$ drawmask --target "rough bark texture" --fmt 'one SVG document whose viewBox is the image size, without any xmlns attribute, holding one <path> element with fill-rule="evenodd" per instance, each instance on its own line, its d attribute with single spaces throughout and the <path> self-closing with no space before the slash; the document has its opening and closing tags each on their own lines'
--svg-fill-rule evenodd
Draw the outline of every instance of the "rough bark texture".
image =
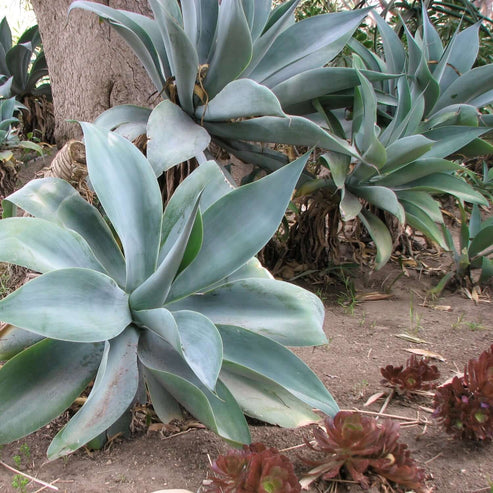
<svg viewBox="0 0 493 493">
<path fill-rule="evenodd" d="M 55 136 L 58 147 L 62 146 L 68 139 L 80 137 L 81 133 L 78 125 L 67 120 L 91 121 L 106 109 L 119 104 L 128 103 L 152 106 L 155 99 L 155 89 L 141 65 L 121 37 L 105 23 L 100 23 L 98 17 L 94 14 L 79 10 L 75 10 L 67 17 L 68 8 L 73 0 L 31 0 L 37 18 L 51 78 L 56 125 Z M 151 16 L 146 0 L 110 0 L 101 2 L 112 7 L 138 12 Z"/>
</svg>

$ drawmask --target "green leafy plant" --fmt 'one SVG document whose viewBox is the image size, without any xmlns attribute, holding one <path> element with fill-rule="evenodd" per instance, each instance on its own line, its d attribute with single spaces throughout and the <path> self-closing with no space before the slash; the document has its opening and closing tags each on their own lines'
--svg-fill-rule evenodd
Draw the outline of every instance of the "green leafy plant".
<svg viewBox="0 0 493 493">
<path fill-rule="evenodd" d="M 429 360 L 421 358 L 413 354 L 406 362 L 405 367 L 402 365 L 398 366 L 388 365 L 380 370 L 383 377 L 382 383 L 395 389 L 400 393 L 404 395 L 409 395 L 415 391 L 427 391 L 436 387 L 436 380 L 440 377 L 440 373 L 437 367 L 429 364 Z"/>
<path fill-rule="evenodd" d="M 457 249 L 450 231 L 446 228 L 445 233 L 449 248 L 453 253 L 455 264 L 455 272 L 451 272 L 446 275 L 441 282 L 440 288 L 443 289 L 448 281 L 453 279 L 460 284 L 466 284 L 467 288 L 475 284 L 472 275 L 473 269 L 480 269 L 479 283 L 486 283 L 493 275 L 493 216 L 482 221 L 480 209 L 477 205 L 473 205 L 471 214 L 468 221 L 467 213 L 463 205 L 459 203 L 459 207 L 461 218 L 461 226 L 459 238 L 459 249 Z"/>
<path fill-rule="evenodd" d="M 13 157 L 12 149 L 30 149 L 41 153 L 42 150 L 40 146 L 30 141 L 21 140 L 18 135 L 18 130 L 16 126 L 20 121 L 13 115 L 20 109 L 26 108 L 22 104 L 18 103 L 13 97 L 8 99 L 0 99 L 0 162 L 4 163 L 14 158 Z"/>
<path fill-rule="evenodd" d="M 250 492 L 267 493 L 298 493 L 302 490 L 295 473 L 293 465 L 287 457 L 281 454 L 274 448 L 268 448 L 259 442 L 248 445 L 244 445 L 242 450 L 232 450 L 224 455 L 220 455 L 213 463 L 211 467 L 212 473 L 202 491 L 210 493 L 246 493 Z"/>
<path fill-rule="evenodd" d="M 244 161 L 272 171 L 288 163 L 285 155 L 257 143 L 274 143 L 321 147 L 354 156 L 355 151 L 346 141 L 326 132 L 306 117 L 314 112 L 311 100 L 324 94 L 353 87 L 360 83 L 353 68 L 326 67 L 342 49 L 367 13 L 367 9 L 319 15 L 294 23 L 294 12 L 300 0 L 289 0 L 271 10 L 271 0 L 234 0 L 226 2 L 149 0 L 154 19 L 91 2 L 74 1 L 70 8 L 79 8 L 93 12 L 110 23 L 132 48 L 140 59 L 161 96 L 177 104 L 182 111 L 173 111 L 164 130 L 166 135 L 177 135 L 176 124 L 187 125 L 189 133 L 196 126 L 210 134 L 215 142 Z M 110 129 L 114 129 L 132 139 L 137 135 L 145 133 L 145 125 L 150 113 L 149 109 L 132 106 L 120 106 L 103 113 L 96 123 Z M 386 79 L 389 75 L 365 71 L 369 78 Z M 204 148 L 201 140 L 198 147 Z"/>
<path fill-rule="evenodd" d="M 27 489 L 26 488 L 30 481 L 29 479 L 25 477 L 20 474 L 16 474 L 12 479 L 11 483 L 12 487 L 22 493 L 26 493 Z"/>
<path fill-rule="evenodd" d="M 464 439 L 486 441 L 493 439 L 493 344 L 489 349 L 480 354 L 479 359 L 471 359 L 465 367 L 463 377 L 455 377 L 449 382 L 439 387 L 436 391 L 434 401 L 435 410 L 433 415 L 444 428 L 446 432 L 453 435 L 457 438 Z"/>
<path fill-rule="evenodd" d="M 13 191 L 16 185 L 19 163 L 15 154 L 15 150 L 29 149 L 41 153 L 42 151 L 41 147 L 29 141 L 20 140 L 18 133 L 18 128 L 19 120 L 14 116 L 19 109 L 24 108 L 24 106 L 16 101 L 14 97 L 9 99 L 0 99 L 0 172 L 0 197 L 4 197 Z"/>
<path fill-rule="evenodd" d="M 41 40 L 37 24 L 26 30 L 15 44 L 13 45 L 11 31 L 7 19 L 3 18 L 0 24 L 0 97 L 6 98 L 15 97 L 19 100 L 23 100 L 25 96 L 45 96 L 51 100 L 51 84 L 47 81 L 48 71 L 46 59 L 41 46 Z"/>
<path fill-rule="evenodd" d="M 0 443 L 10 442 L 35 431 L 68 408 L 90 381 L 95 380 L 86 403 L 53 440 L 47 452 L 50 459 L 66 455 L 94 439 L 117 432 L 135 400 L 145 402 L 145 383 L 157 414 L 164 423 L 182 416 L 181 406 L 226 440 L 237 445 L 251 442 L 244 414 L 283 426 L 296 426 L 317 419 L 311 408 L 318 408 L 330 416 L 339 410 L 332 397 L 312 371 L 284 346 L 326 344 L 322 328 L 323 306 L 318 298 L 302 288 L 274 280 L 253 256 L 268 241 L 278 226 L 308 155 L 247 186 L 233 190 L 215 162 L 206 161 L 178 187 L 164 211 L 156 173 L 149 161 L 125 138 L 83 122 L 89 179 L 116 236 L 116 240 L 102 215 L 65 182 L 54 177 L 32 181 L 3 201 L 6 215 L 14 215 L 16 205 L 35 217 L 9 217 L 0 221 L 0 260 L 25 266 L 42 274 L 0 301 L 0 319 L 11 324 L 0 339 L 0 359 L 9 359 L 0 370 Z M 156 108 L 154 117 L 166 118 L 166 102 Z M 184 139 L 181 144 L 183 148 L 195 145 Z M 161 147 L 159 156 L 171 159 Z"/>
<path fill-rule="evenodd" d="M 321 459 L 311 460 L 305 459 L 306 463 L 315 467 L 300 481 L 303 487 L 307 487 L 317 479 L 329 480 L 335 478 L 343 471 L 353 480 L 359 482 L 363 488 L 368 488 L 370 484 L 370 473 L 376 474 L 402 486 L 413 489 L 417 492 L 425 491 L 424 478 L 424 470 L 418 467 L 412 458 L 406 444 L 399 443 L 399 424 L 388 420 L 380 422 L 356 412 L 341 411 L 333 418 L 329 417 L 324 420 L 324 428 L 318 427 L 313 430 L 315 445 L 307 441 L 307 446 L 313 450 L 323 455 Z"/>
</svg>

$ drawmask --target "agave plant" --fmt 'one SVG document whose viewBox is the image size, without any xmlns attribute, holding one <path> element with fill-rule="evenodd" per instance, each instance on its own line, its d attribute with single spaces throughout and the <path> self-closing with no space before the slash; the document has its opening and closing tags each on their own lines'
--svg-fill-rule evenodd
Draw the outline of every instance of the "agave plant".
<svg viewBox="0 0 493 493">
<path fill-rule="evenodd" d="M 342 49 L 367 13 L 367 9 L 319 15 L 295 23 L 293 13 L 300 0 L 290 0 L 271 10 L 271 0 L 229 0 L 221 2 L 202 0 L 148 0 L 154 15 L 153 19 L 130 12 L 113 9 L 99 3 L 75 0 L 69 9 L 80 8 L 93 12 L 107 21 L 131 46 L 143 64 L 160 95 L 178 105 L 184 112 L 169 120 L 166 132 L 173 134 L 176 123 L 185 120 L 204 127 L 216 142 L 248 163 L 259 165 L 271 171 L 285 164 L 288 160 L 283 154 L 250 142 L 267 142 L 320 147 L 347 154 L 355 154 L 355 150 L 343 140 L 326 132 L 305 117 L 314 112 L 311 101 L 318 96 L 352 87 L 360 83 L 353 68 L 325 67 Z M 133 138 L 145 132 L 145 121 L 150 113 L 149 109 L 127 105 L 110 109 L 97 120 L 98 124 Z M 365 71 L 370 79 L 381 80 L 390 77 L 380 72 Z M 287 116 L 294 111 L 297 116 Z"/>
<path fill-rule="evenodd" d="M 399 443 L 399 424 L 388 420 L 380 422 L 356 412 L 341 411 L 333 418 L 329 417 L 324 420 L 324 428 L 318 427 L 313 430 L 315 444 L 307 443 L 308 447 L 324 455 L 320 459 L 312 460 L 305 459 L 305 463 L 315 466 L 300 482 L 305 489 L 318 478 L 329 480 L 335 478 L 343 469 L 355 481 L 359 482 L 363 488 L 368 488 L 370 484 L 369 474 L 374 473 L 402 486 L 412 489 L 417 492 L 426 491 L 424 481 L 425 475 L 423 469 L 419 468 L 412 458 L 406 444 Z"/>
<path fill-rule="evenodd" d="M 219 456 L 211 466 L 212 474 L 206 484 L 201 490 L 205 493 L 247 493 L 251 492 L 266 493 L 297 493 L 301 492 L 301 486 L 295 474 L 293 465 L 287 457 L 281 454 L 274 448 L 268 448 L 261 443 L 253 443 L 248 446 L 244 445 L 242 450 L 232 450 L 225 455 Z"/>
<path fill-rule="evenodd" d="M 455 377 L 449 382 L 439 387 L 436 392 L 434 400 L 435 411 L 433 415 L 445 429 L 446 432 L 452 434 L 457 438 L 477 440 L 493 440 L 493 345 L 476 359 L 471 359 L 466 366 L 463 377 Z"/>
<path fill-rule="evenodd" d="M 304 289 L 274 280 L 253 256 L 268 240 L 280 222 L 308 155 L 247 186 L 233 190 L 214 161 L 206 161 L 178 187 L 164 212 L 155 172 L 148 160 L 125 138 L 83 122 L 89 178 L 113 230 L 96 208 L 84 201 L 68 183 L 56 178 L 36 179 L 7 198 L 3 205 L 10 216 L 18 206 L 35 217 L 9 217 L 0 221 L 0 260 L 25 266 L 42 274 L 0 301 L 0 319 L 10 324 L 0 332 L 0 360 L 8 360 L 0 370 L 0 443 L 6 443 L 33 432 L 67 409 L 90 381 L 95 380 L 86 403 L 53 440 L 47 452 L 50 460 L 72 452 L 115 426 L 135 400 L 145 402 L 144 381 L 155 410 L 164 423 L 181 416 L 181 406 L 230 443 L 242 444 L 251 441 L 244 414 L 284 426 L 294 426 L 317 419 L 311 408 L 317 408 L 330 415 L 338 411 L 336 403 L 320 381 L 303 362 L 283 346 L 323 344 L 327 341 L 322 330 L 323 306 L 318 298 Z"/>
<path fill-rule="evenodd" d="M 424 100 L 424 108 L 413 119 L 421 118 L 412 122 L 424 135 L 434 140 L 438 136 L 455 133 L 459 137 L 467 127 L 490 126 L 493 118 L 489 115 L 481 115 L 479 110 L 493 102 L 493 92 L 490 88 L 493 80 L 493 63 L 474 68 L 479 48 L 479 22 L 461 31 L 457 30 L 450 40 L 447 46 L 443 46 L 440 36 L 429 20 L 425 6 L 422 5 L 422 32 L 417 31 L 413 37 L 404 23 L 405 43 L 399 37 L 380 16 L 374 15 L 380 34 L 383 48 L 382 57 L 377 56 L 353 39 L 348 45 L 363 59 L 365 69 L 387 73 L 404 74 L 409 87 L 408 95 L 399 91 L 399 84 L 394 80 L 374 82 L 374 85 L 380 96 L 379 118 L 390 123 L 398 113 L 402 113 L 402 106 L 397 104 L 404 97 L 409 108 L 416 104 L 423 105 L 417 100 L 422 96 Z M 491 153 L 492 147 L 478 138 L 463 148 L 462 152 L 472 156 Z"/>
<path fill-rule="evenodd" d="M 456 174 L 461 166 L 445 158 L 478 138 L 487 128 L 473 126 L 439 127 L 429 132 L 423 132 L 420 125 L 424 117 L 425 97 L 422 93 L 413 100 L 411 88 L 405 78 L 401 78 L 397 84 L 399 97 L 397 111 L 389 124 L 380 128 L 378 124 L 378 93 L 363 74 L 359 74 L 361 84 L 354 89 L 353 111 L 349 121 L 344 122 L 344 127 L 331 110 L 327 109 L 321 100 L 315 103 L 323 120 L 319 122 L 343 137 L 350 137 L 363 159 L 353 163 L 350 156 L 329 152 L 321 156 L 321 164 L 331 173 L 311 180 L 307 179 L 297 191 L 298 196 L 311 196 L 317 189 L 338 203 L 341 217 L 346 221 L 359 218 L 370 234 L 377 248 L 376 267 L 382 267 L 388 260 L 393 250 L 392 237 L 382 217 L 382 210 L 391 214 L 402 224 L 407 224 L 419 230 L 445 250 L 449 247 L 442 231 L 443 220 L 439 203 L 433 198 L 433 194 L 447 194 L 469 202 L 487 205 L 487 200 Z M 362 60 L 355 55 L 354 66 L 362 66 Z"/>
<path fill-rule="evenodd" d="M 40 49 L 41 41 L 37 24 L 26 30 L 15 44 L 12 43 L 11 31 L 7 19 L 3 18 L 0 24 L 0 97 L 8 98 L 13 96 L 20 100 L 27 96 L 39 96 L 43 95 L 51 99 L 51 85 L 45 80 L 48 75 L 48 70 L 44 52 Z"/>
</svg>

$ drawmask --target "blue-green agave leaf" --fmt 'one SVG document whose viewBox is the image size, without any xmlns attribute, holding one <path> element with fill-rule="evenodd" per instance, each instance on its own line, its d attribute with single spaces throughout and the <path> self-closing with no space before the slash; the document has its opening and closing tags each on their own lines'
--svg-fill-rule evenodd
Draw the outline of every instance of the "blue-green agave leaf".
<svg viewBox="0 0 493 493">
<path fill-rule="evenodd" d="M 243 366 L 225 362 L 220 373 L 221 381 L 225 383 L 246 415 L 274 425 L 290 428 L 307 425 L 319 420 L 319 416 L 312 411 L 312 407 L 304 403 L 275 381 L 264 377 L 257 372 L 252 371 Z"/>
<path fill-rule="evenodd" d="M 301 360 L 282 345 L 266 337 L 241 328 L 228 325 L 220 325 L 218 328 L 223 341 L 224 353 L 224 360 L 252 371 L 272 380 L 286 389 L 297 398 L 328 415 L 334 416 L 339 409 L 332 396 L 313 372 Z"/>
<path fill-rule="evenodd" d="M 231 443 L 241 444 L 250 442 L 250 435 L 246 421 L 240 408 L 227 388 L 219 379 L 214 394 L 202 384 L 179 354 L 163 341 L 147 331 L 141 339 L 139 346 L 139 358 L 141 362 L 162 386 L 195 417 L 216 433 Z"/>
<path fill-rule="evenodd" d="M 421 157 L 432 157 L 445 158 L 458 151 L 468 144 L 488 131 L 488 128 L 484 127 L 456 126 L 443 126 L 431 130 L 424 133 L 424 136 L 436 142 L 431 149 Z"/>
<path fill-rule="evenodd" d="M 86 241 L 96 257 L 110 275 L 121 287 L 125 282 L 125 262 L 122 254 L 114 238 L 110 229 L 97 209 L 84 200 L 72 186 L 63 180 L 56 178 L 45 178 L 31 181 L 22 188 L 11 195 L 4 202 L 4 208 L 7 201 L 20 207 L 33 216 L 47 220 L 79 233 Z"/>
<path fill-rule="evenodd" d="M 82 123 L 86 145 L 87 166 L 91 182 L 102 205 L 122 243 L 126 261 L 126 291 L 131 292 L 155 271 L 159 247 L 162 212 L 162 198 L 152 167 L 139 150 L 131 143 L 124 138 L 88 123 Z"/>
<path fill-rule="evenodd" d="M 429 193 L 412 190 L 407 191 L 400 191 L 396 192 L 397 196 L 407 211 L 407 204 L 412 204 L 419 209 L 420 209 L 434 221 L 434 222 L 442 224 L 443 222 L 443 217 L 441 212 L 440 205 Z"/>
<path fill-rule="evenodd" d="M 261 35 L 267 23 L 271 10 L 272 0 L 257 0 L 253 2 L 254 6 L 254 11 L 253 22 L 251 28 L 251 34 L 254 41 Z"/>
<path fill-rule="evenodd" d="M 148 140 L 147 149 L 147 156 L 157 177 L 173 166 L 192 158 L 204 150 L 209 145 L 210 136 L 206 130 L 195 122 L 177 105 L 168 100 L 160 103 L 152 112 L 148 120 L 147 131 Z M 163 136 L 166 136 L 166 145 L 163 145 Z"/>
<path fill-rule="evenodd" d="M 17 217 L 0 220 L 0 261 L 24 266 L 37 272 L 43 273 L 58 269 L 73 267 L 83 267 L 104 273 L 104 269 L 95 257 L 87 243 L 78 233 L 60 226 L 44 219 L 24 217 Z"/>
<path fill-rule="evenodd" d="M 194 200 L 192 209 L 179 231 L 179 233 L 176 237 L 168 238 L 168 241 L 173 240 L 172 244 L 168 249 L 166 243 L 163 247 L 168 252 L 156 269 L 153 274 L 134 290 L 130 296 L 130 306 L 134 309 L 148 309 L 157 308 L 163 305 L 169 292 L 173 280 L 178 272 L 186 254 L 193 227 L 196 221 L 200 197 L 200 193 Z M 201 245 L 203 233 L 199 226 L 198 237 L 193 239 L 199 244 L 194 247 L 194 251 L 192 257 L 197 255 Z"/>
<path fill-rule="evenodd" d="M 358 216 L 362 209 L 362 204 L 358 197 L 352 193 L 344 187 L 341 191 L 341 198 L 339 206 L 341 217 L 343 221 L 348 221 L 353 219 Z"/>
<path fill-rule="evenodd" d="M 224 87 L 207 105 L 198 107 L 195 113 L 196 118 L 203 118 L 209 122 L 220 121 L 228 121 L 232 119 L 260 116 L 285 116 L 277 97 L 267 88 L 249 79 L 240 79 L 231 82 Z"/>
<path fill-rule="evenodd" d="M 252 31 L 253 51 L 251 60 L 248 66 L 243 73 L 244 78 L 249 76 L 263 59 L 269 49 L 277 38 L 288 26 L 292 25 L 293 14 L 300 0 L 290 0 L 284 3 L 282 12 L 278 10 L 279 16 L 273 24 L 264 32 L 258 32 L 258 27 L 255 32 Z M 254 2 L 258 5 L 260 3 L 271 3 L 270 1 L 266 2 L 262 0 L 259 2 Z M 267 14 L 263 28 L 266 24 L 269 16 Z"/>
<path fill-rule="evenodd" d="M 44 337 L 9 324 L 4 324 L 0 329 L 0 361 L 4 361 L 8 360 L 26 348 L 40 341 Z"/>
<path fill-rule="evenodd" d="M 484 254 L 483 252 L 487 252 L 487 254 L 493 253 L 493 226 L 487 226 L 479 231 L 476 235 L 472 240 L 469 247 L 469 255 L 471 258 L 477 256 L 475 255 Z"/>
<path fill-rule="evenodd" d="M 204 86 L 210 100 L 211 100 L 231 81 L 238 78 L 250 61 L 252 54 L 252 41 L 249 26 L 242 5 L 241 0 L 230 0 L 220 4 L 219 9 L 215 44 L 209 64 L 208 72 L 204 84 Z"/>
<path fill-rule="evenodd" d="M 214 44 L 218 18 L 219 2 L 204 2 L 200 0 L 194 0 L 197 17 L 197 29 L 198 29 L 196 45 L 200 63 L 203 64 L 207 63 Z"/>
<path fill-rule="evenodd" d="M 112 279 L 105 275 L 88 269 L 68 268 L 49 272 L 32 280 L 0 301 L 0 320 L 4 321 L 50 338 L 76 342 L 97 342 L 110 339 L 120 334 L 131 321 L 127 294 L 120 289 Z"/>
<path fill-rule="evenodd" d="M 239 122 L 227 123 L 214 123 L 204 122 L 205 128 L 215 136 L 230 139 L 237 139 L 249 141 L 282 143 L 294 145 L 317 146 L 329 150 L 358 157 L 358 152 L 344 140 L 326 132 L 316 124 L 305 118 L 296 116 L 290 116 L 286 118 L 271 116 L 265 116 Z"/>
<path fill-rule="evenodd" d="M 155 0 L 151 0 L 152 8 L 164 39 L 169 39 L 167 46 L 167 54 L 168 58 L 172 63 L 173 74 L 181 107 L 189 114 L 193 114 L 193 100 L 194 88 L 196 81 L 199 63 L 197 53 L 194 46 L 182 27 L 170 13 L 157 2 Z"/>
<path fill-rule="evenodd" d="M 180 336 L 183 357 L 194 373 L 205 386 L 210 390 L 214 392 L 222 363 L 223 355 L 223 350 L 221 337 L 216 327 L 208 318 L 201 314 L 194 311 L 186 310 L 173 312 L 173 317 L 175 318 Z"/>
<path fill-rule="evenodd" d="M 172 75 L 159 71 L 157 67 L 162 67 L 163 60 L 159 55 L 155 43 L 160 39 L 155 35 L 151 37 L 150 33 L 157 29 L 152 20 L 144 16 L 131 12 L 115 9 L 99 3 L 77 0 L 70 4 L 69 14 L 73 8 L 79 8 L 91 12 L 110 22 L 112 26 L 125 40 L 133 50 L 144 66 L 156 88 L 160 91 L 164 88 L 167 76 Z M 164 47 L 159 50 L 161 54 L 165 54 Z"/>
<path fill-rule="evenodd" d="M 204 234 L 202 248 L 193 262 L 179 274 L 172 286 L 169 296 L 169 301 L 178 299 L 205 288 L 232 273 L 244 264 L 264 246 L 275 232 L 286 210 L 293 190 L 308 158 L 308 153 L 283 168 L 253 183 L 234 190 L 216 202 L 203 213 Z M 277 192 L 272 195 L 272 189 Z"/>
<path fill-rule="evenodd" d="M 400 167 L 386 174 L 376 176 L 371 180 L 383 186 L 392 187 L 400 186 L 426 176 L 437 173 L 450 173 L 461 169 L 460 165 L 448 160 L 437 158 L 422 158 L 406 165 Z"/>
<path fill-rule="evenodd" d="M 392 238 L 388 229 L 384 223 L 380 219 L 370 212 L 364 209 L 363 208 L 358 216 L 368 231 L 376 246 L 377 252 L 375 260 L 375 267 L 377 270 L 384 266 L 390 258 L 393 249 L 392 246 Z"/>
<path fill-rule="evenodd" d="M 351 11 L 313 16 L 296 23 L 278 35 L 254 70 L 248 74 L 249 78 L 264 83 L 269 87 L 273 87 L 282 81 L 304 71 L 322 66 L 328 62 L 340 52 L 368 12 L 366 8 Z"/>
<path fill-rule="evenodd" d="M 435 112 L 447 106 L 460 103 L 467 104 L 478 107 L 484 106 L 490 103 L 493 99 L 490 90 L 493 84 L 493 63 L 475 68 L 467 72 L 450 84 L 450 85 L 440 96 L 432 110 Z M 487 92 L 491 96 L 484 100 L 482 96 Z"/>
<path fill-rule="evenodd" d="M 165 210 L 162 223 L 161 246 L 159 257 L 160 264 L 176 241 L 187 219 L 190 215 L 192 211 L 197 198 L 202 191 L 200 202 L 202 210 L 206 210 L 215 202 L 234 189 L 233 185 L 229 182 L 217 163 L 214 161 L 206 161 L 195 170 L 177 188 L 173 194 Z"/>
<path fill-rule="evenodd" d="M 146 125 L 152 110 L 150 108 L 134 105 L 126 104 L 112 107 L 102 113 L 94 120 L 94 124 L 106 130 L 114 130 L 123 125 L 129 123 L 136 123 L 142 125 L 145 133 Z"/>
<path fill-rule="evenodd" d="M 338 153 L 333 152 L 329 152 L 322 155 L 322 159 L 326 162 L 329 169 L 331 173 L 331 176 L 337 188 L 340 189 L 344 188 L 346 180 L 349 170 L 350 161 L 350 157 L 346 155 Z"/>
<path fill-rule="evenodd" d="M 389 188 L 381 186 L 369 186 L 361 185 L 359 186 L 354 186 L 348 187 L 351 192 L 361 198 L 380 209 L 385 210 L 396 216 L 399 221 L 404 225 L 405 219 L 404 210 L 399 201 L 395 193 Z"/>
<path fill-rule="evenodd" d="M 360 80 L 355 69 L 347 67 L 325 67 L 321 68 L 317 68 L 301 73 L 279 83 L 272 90 L 279 100 L 284 109 L 292 105 L 319 97 L 327 93 L 333 93 L 352 88 L 360 84 Z M 370 81 L 375 82 L 396 77 L 395 75 L 369 71 L 370 70 L 362 70 L 361 73 Z"/>
<path fill-rule="evenodd" d="M 471 70 L 476 60 L 479 49 L 479 33 L 480 23 L 475 24 L 460 32 L 456 32 L 450 41 L 443 55 L 433 70 L 433 76 L 440 82 L 440 88 L 442 93 L 449 87 L 451 83 L 467 72 Z M 467 46 L 467 50 L 463 48 Z"/>
<path fill-rule="evenodd" d="M 55 437 L 48 448 L 48 458 L 52 460 L 68 454 L 76 450 L 102 433 L 121 417 L 131 404 L 137 392 L 139 381 L 139 372 L 137 358 L 137 346 L 139 338 L 139 333 L 133 326 L 129 326 L 123 333 L 106 344 L 102 360 L 92 389 L 86 402 L 79 411 Z"/>
<path fill-rule="evenodd" d="M 353 139 L 358 150 L 361 154 L 365 161 L 380 168 L 386 163 L 386 150 L 382 143 L 378 140 L 378 127 L 376 126 L 377 106 L 376 96 L 373 88 L 369 81 L 358 71 L 357 74 L 360 81 L 360 86 L 355 88 L 354 95 L 354 102 L 352 131 Z"/>
<path fill-rule="evenodd" d="M 70 406 L 94 377 L 102 355 L 103 344 L 83 344 L 45 339 L 18 354 L 7 362 L 0 370 L 0 411 L 2 418 L 0 422 L 0 443 L 5 444 L 28 435 L 54 419 Z"/>
<path fill-rule="evenodd" d="M 145 327 L 153 332 L 168 343 L 179 353 L 183 356 L 181 342 L 177 324 L 175 319 L 169 310 L 162 308 L 155 308 L 157 309 L 143 310 L 133 310 L 132 313 L 135 321 L 141 326 Z"/>
<path fill-rule="evenodd" d="M 399 37 L 391 27 L 381 16 L 374 12 L 373 17 L 377 24 L 382 40 L 384 50 L 386 66 L 389 73 L 398 74 L 404 72 L 406 60 L 406 53 Z"/>
<path fill-rule="evenodd" d="M 28 70 L 33 50 L 31 43 L 27 42 L 28 43 L 15 44 L 6 54 L 5 60 L 10 72 L 13 77 L 12 88 L 15 94 L 23 94 L 26 88 L 25 85 L 27 81 Z"/>
<path fill-rule="evenodd" d="M 216 288 L 204 294 L 189 296 L 179 301 L 165 306 L 173 312 L 180 310 L 192 310 L 203 314 L 215 324 L 224 324 L 244 327 L 275 340 L 282 344 L 292 346 L 325 344 L 327 341 L 322 329 L 324 310 L 322 303 L 313 293 L 291 284 L 266 278 L 247 278 L 232 282 Z"/>
<path fill-rule="evenodd" d="M 409 225 L 417 229 L 426 235 L 430 239 L 438 244 L 443 250 L 448 250 L 447 243 L 443 235 L 442 228 L 438 226 L 432 218 L 428 215 L 426 211 L 422 209 L 413 202 L 403 201 L 403 205 L 406 211 L 406 220 Z"/>
<path fill-rule="evenodd" d="M 401 138 L 395 141 L 386 148 L 387 158 L 384 166 L 382 167 L 381 172 L 386 172 L 394 170 L 419 158 L 433 147 L 434 141 L 421 135 L 413 135 Z"/>
<path fill-rule="evenodd" d="M 448 106 L 432 114 L 422 125 L 423 130 L 428 130 L 439 126 L 448 125 L 458 125 L 478 127 L 480 119 L 480 112 L 473 106 L 465 104 L 457 104 Z"/>
<path fill-rule="evenodd" d="M 438 62 L 441 58 L 444 51 L 440 36 L 432 24 L 427 14 L 427 10 L 425 4 L 422 4 L 423 35 L 423 43 L 425 52 L 427 56 L 428 61 L 434 63 Z"/>
<path fill-rule="evenodd" d="M 485 205 L 489 204 L 483 195 L 475 190 L 466 182 L 462 179 L 443 173 L 437 173 L 412 181 L 395 188 L 397 190 L 410 190 L 423 191 L 431 193 L 442 193 L 452 195 L 464 201 Z"/>
<path fill-rule="evenodd" d="M 166 424 L 175 419 L 182 419 L 183 415 L 182 408 L 178 402 L 160 383 L 149 370 L 144 367 L 143 370 L 148 391 L 150 395 L 153 408 L 161 422 Z"/>
</svg>

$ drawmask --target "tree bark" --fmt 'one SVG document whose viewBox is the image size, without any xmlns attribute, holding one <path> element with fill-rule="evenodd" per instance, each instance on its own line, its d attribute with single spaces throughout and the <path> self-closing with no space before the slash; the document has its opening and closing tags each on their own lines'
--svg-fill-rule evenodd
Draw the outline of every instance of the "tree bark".
<svg viewBox="0 0 493 493">
<path fill-rule="evenodd" d="M 72 0 L 32 0 L 32 4 L 38 23 L 47 60 L 52 87 L 55 117 L 55 138 L 59 148 L 68 140 L 81 137 L 80 126 L 66 120 L 93 121 L 100 113 L 113 106 L 126 103 L 148 106 L 153 106 L 156 98 L 155 89 L 140 62 L 129 48 L 124 40 L 106 23 L 101 23 L 95 14 L 76 9 L 68 16 L 67 12 Z M 115 8 L 133 11 L 150 16 L 151 12 L 145 0 L 111 0 L 99 2 Z"/>
</svg>

